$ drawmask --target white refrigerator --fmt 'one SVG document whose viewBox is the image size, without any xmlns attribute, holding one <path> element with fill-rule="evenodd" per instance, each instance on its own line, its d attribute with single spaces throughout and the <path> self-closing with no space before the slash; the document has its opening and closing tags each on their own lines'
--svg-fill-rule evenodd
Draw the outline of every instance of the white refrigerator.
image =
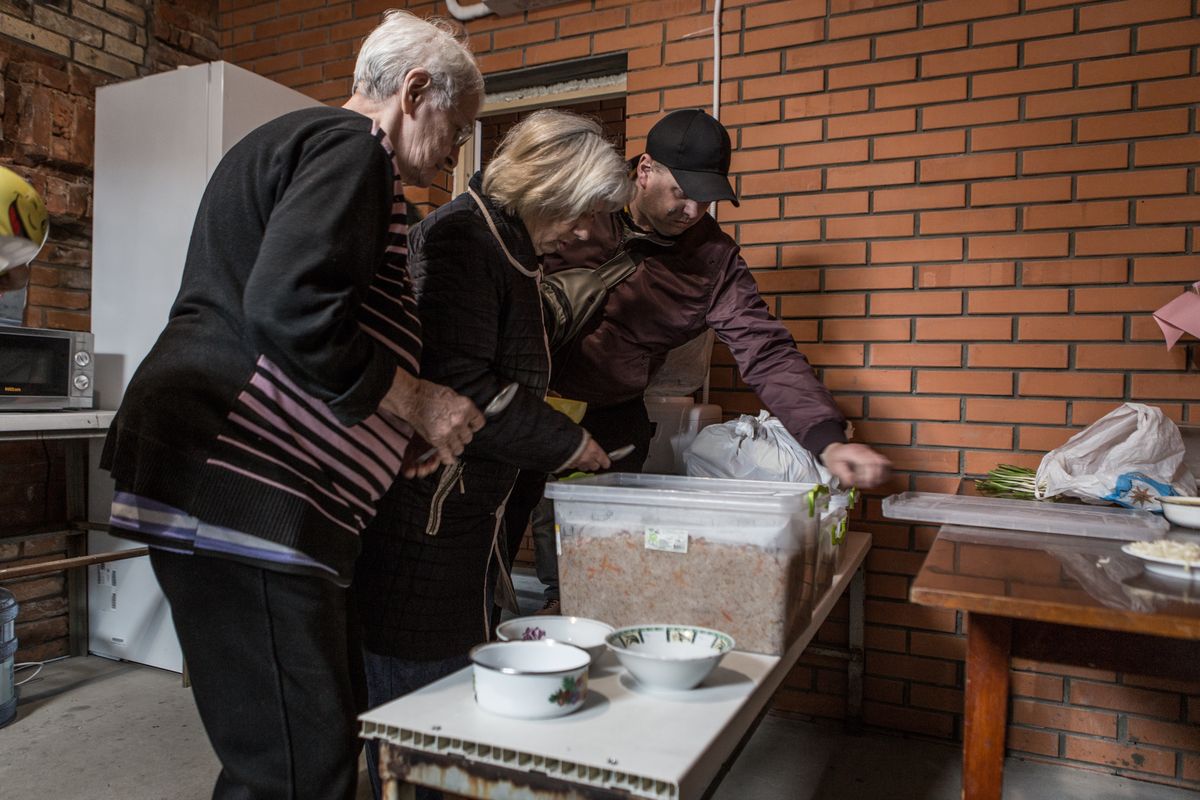
<svg viewBox="0 0 1200 800">
<path fill-rule="evenodd" d="M 96 357 L 95 384 L 96 408 L 117 409 L 131 376 L 162 330 L 178 290 L 194 218 L 205 186 L 221 157 L 243 136 L 260 125 L 290 111 L 319 104 L 314 99 L 229 63 L 213 62 L 98 88 L 96 102 L 92 292 L 92 324 Z M 89 652 L 180 672 L 182 659 L 167 605 L 146 557 L 89 566 Z M 98 466 L 102 440 L 92 441 L 89 476 L 89 518 L 100 523 L 108 520 L 113 482 Z M 97 531 L 89 532 L 88 553 L 103 553 L 138 546 Z"/>
</svg>

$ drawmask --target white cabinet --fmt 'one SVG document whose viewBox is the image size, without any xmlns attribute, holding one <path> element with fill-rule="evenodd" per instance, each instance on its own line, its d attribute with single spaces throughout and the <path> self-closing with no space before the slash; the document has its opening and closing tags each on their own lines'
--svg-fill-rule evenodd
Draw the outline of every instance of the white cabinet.
<svg viewBox="0 0 1200 800">
<path fill-rule="evenodd" d="M 320 104 L 307 96 L 228 63 L 215 61 L 97 89 L 92 287 L 92 329 L 95 339 L 97 409 L 117 409 L 131 376 L 161 332 L 178 290 L 194 218 L 207 182 L 223 154 L 252 129 L 287 112 Z M 89 650 L 98 654 L 180 671 L 181 657 L 168 610 L 146 557 L 89 567 Z M 89 519 L 106 522 L 113 489 L 108 474 L 98 469 L 101 441 L 92 445 L 89 485 Z M 136 546 L 98 532 L 89 533 L 89 554 Z"/>
</svg>

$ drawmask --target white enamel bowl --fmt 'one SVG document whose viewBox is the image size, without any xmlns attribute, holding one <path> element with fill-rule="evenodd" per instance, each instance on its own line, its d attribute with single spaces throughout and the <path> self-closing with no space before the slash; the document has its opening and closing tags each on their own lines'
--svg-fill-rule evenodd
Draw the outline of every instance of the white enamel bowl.
<svg viewBox="0 0 1200 800">
<path fill-rule="evenodd" d="M 583 706 L 587 692 L 587 675 L 591 659 L 586 651 L 566 643 L 545 640 L 496 642 L 479 645 L 469 651 L 473 666 L 475 700 L 480 707 L 495 714 L 524 719 L 541 719 L 565 715 Z"/>
<path fill-rule="evenodd" d="M 594 661 L 603 653 L 605 646 L 605 637 L 614 631 L 613 627 L 597 620 L 571 616 L 547 616 L 522 617 L 509 620 L 500 624 L 497 629 L 497 636 L 502 641 L 526 641 L 551 640 L 568 643 L 587 651 Z"/>
<path fill-rule="evenodd" d="M 726 653 L 734 648 L 734 640 L 726 634 L 710 629 L 687 625 L 652 624 L 623 627 L 606 637 L 606 644 L 616 655 L 619 661 L 640 684 L 652 689 L 681 690 L 691 689 L 705 680 Z"/>
<path fill-rule="evenodd" d="M 1157 498 L 1162 506 L 1165 518 L 1174 525 L 1192 528 L 1200 528 L 1200 497 L 1167 496 Z"/>
</svg>

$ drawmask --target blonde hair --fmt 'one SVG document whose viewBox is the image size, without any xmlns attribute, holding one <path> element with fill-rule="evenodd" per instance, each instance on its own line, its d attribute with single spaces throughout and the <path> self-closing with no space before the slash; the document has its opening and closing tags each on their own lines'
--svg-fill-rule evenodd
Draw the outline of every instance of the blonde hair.
<svg viewBox="0 0 1200 800">
<path fill-rule="evenodd" d="M 597 120 L 575 114 L 553 110 L 540 110 L 515 125 L 508 131 L 484 172 L 482 189 L 508 212 L 520 218 L 527 228 L 533 223 L 572 220 L 596 210 L 607 212 L 619 210 L 631 200 L 635 190 L 625 162 L 605 138 Z"/>
<path fill-rule="evenodd" d="M 385 101 L 400 91 L 405 78 L 412 69 L 421 67 L 430 73 L 430 97 L 435 108 L 446 109 L 468 97 L 482 99 L 484 90 L 483 79 L 473 56 L 458 35 L 458 31 L 450 21 L 438 18 L 422 19 L 406 11 L 392 10 L 384 14 L 383 22 L 368 35 L 359 52 L 355 67 L 353 91 L 377 102 Z"/>
</svg>

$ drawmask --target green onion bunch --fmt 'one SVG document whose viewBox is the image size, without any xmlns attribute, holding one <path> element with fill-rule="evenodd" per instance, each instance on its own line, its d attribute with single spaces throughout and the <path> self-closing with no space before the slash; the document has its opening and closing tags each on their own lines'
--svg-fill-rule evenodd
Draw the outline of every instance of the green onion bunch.
<svg viewBox="0 0 1200 800">
<path fill-rule="evenodd" d="M 1036 471 L 1028 468 L 1002 464 L 987 473 L 986 477 L 975 481 L 976 488 L 983 494 L 995 497 L 1029 500 L 1038 499 L 1035 492 L 1036 484 L 1035 479 Z"/>
</svg>

